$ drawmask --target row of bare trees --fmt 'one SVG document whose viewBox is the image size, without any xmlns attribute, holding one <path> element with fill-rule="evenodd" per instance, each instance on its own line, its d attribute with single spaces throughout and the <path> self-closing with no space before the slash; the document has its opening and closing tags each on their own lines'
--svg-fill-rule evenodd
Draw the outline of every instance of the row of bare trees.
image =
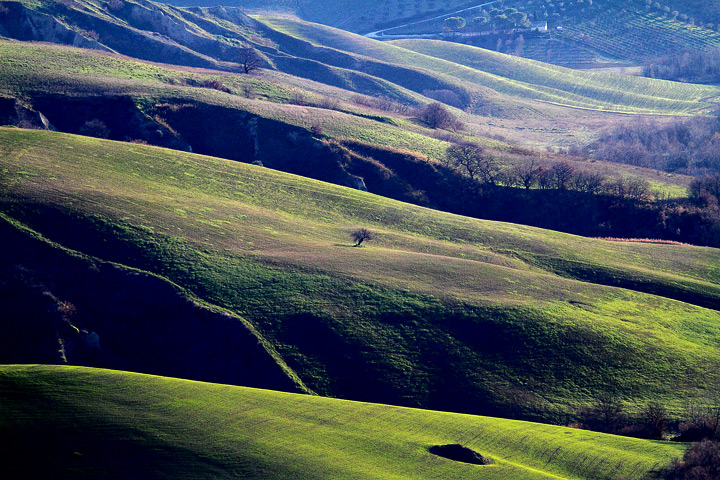
<svg viewBox="0 0 720 480">
<path fill-rule="evenodd" d="M 650 183 L 639 177 L 621 178 L 609 178 L 599 173 L 582 170 L 566 161 L 549 164 L 541 164 L 535 159 L 514 166 L 502 168 L 496 155 L 473 143 L 457 143 L 448 147 L 443 162 L 445 166 L 458 170 L 473 180 L 491 186 L 519 187 L 528 190 L 535 188 L 546 190 L 553 189 L 563 191 L 572 190 L 594 195 L 605 194 L 642 201 L 650 199 Z"/>
<path fill-rule="evenodd" d="M 587 149 L 596 157 L 602 160 L 692 175 L 699 175 L 705 173 L 720 172 L 720 120 L 714 116 L 709 118 L 696 118 L 662 125 L 640 120 L 620 126 L 614 131 L 602 137 Z"/>
<path fill-rule="evenodd" d="M 620 398 L 610 393 L 604 393 L 599 395 L 594 405 L 580 409 L 578 415 L 581 427 L 602 432 L 659 439 L 665 438 L 668 433 L 669 419 L 669 413 L 666 407 L 658 402 L 653 401 L 649 402 L 632 418 L 627 415 L 624 404 Z M 685 441 L 699 441 L 705 439 L 720 440 L 720 385 L 716 384 L 708 387 L 701 395 L 686 401 L 683 415 L 684 419 L 677 426 L 679 435 L 676 440 Z"/>
</svg>

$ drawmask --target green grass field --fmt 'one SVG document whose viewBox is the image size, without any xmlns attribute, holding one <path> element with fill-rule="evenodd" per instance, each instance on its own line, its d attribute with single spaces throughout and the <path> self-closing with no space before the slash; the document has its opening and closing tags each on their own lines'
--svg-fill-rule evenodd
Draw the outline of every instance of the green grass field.
<svg viewBox="0 0 720 480">
<path fill-rule="evenodd" d="M 532 60 L 520 58 L 470 46 L 430 40 L 398 40 L 390 43 L 416 52 L 450 61 L 532 86 L 540 91 L 556 91 L 559 98 L 566 94 L 570 98 L 585 98 L 589 105 L 594 99 L 599 107 L 603 103 L 628 106 L 628 112 L 635 108 L 650 110 L 663 108 L 663 102 L 668 102 L 666 109 L 676 109 L 677 113 L 691 112 L 702 106 L 704 102 L 719 101 L 720 90 L 715 87 L 691 84 L 681 84 L 640 77 L 604 73 L 588 72 L 560 67 Z"/>
<path fill-rule="evenodd" d="M 221 107 L 237 112 L 243 112 L 309 130 L 314 125 L 320 128 L 325 136 L 338 140 L 354 139 L 382 146 L 412 151 L 436 160 L 443 158 L 448 142 L 434 138 L 432 131 L 414 122 L 406 115 L 379 111 L 357 105 L 352 100 L 354 92 L 270 70 L 251 76 L 149 63 L 101 53 L 55 45 L 0 42 L 0 96 L 20 99 L 21 103 L 32 105 L 34 99 L 52 95 L 85 100 L 89 106 L 73 114 L 59 109 L 60 118 L 53 118 L 53 112 L 43 111 L 54 122 L 78 115 L 85 115 L 77 123 L 107 114 L 94 99 L 99 95 L 111 99 L 125 99 L 141 111 L 148 111 L 156 105 L 174 104 L 179 105 L 197 104 Z M 624 165 L 595 162 L 581 166 L 609 176 L 626 175 L 640 175 L 652 181 L 657 191 L 671 192 L 673 196 L 683 196 L 689 179 L 682 176 L 669 176 Z M 476 131 L 487 134 L 476 117 L 457 111 L 468 124 L 466 137 L 502 152 L 510 148 L 505 142 L 475 135 Z M 337 99 L 332 109 L 287 103 L 298 94 L 311 104 L 322 106 L 325 99 Z M 216 80 L 228 89 L 230 93 L 191 85 Z M 567 137 L 566 130 L 549 125 L 543 129 L 547 135 Z M 404 90 L 407 100 L 420 101 L 421 97 L 413 92 Z M 253 99 L 247 99 L 242 93 L 246 87 L 253 91 Z M 571 121 L 574 128 L 578 128 L 573 119 L 564 117 L 563 121 Z M 533 124 L 522 122 L 523 128 L 533 128 Z M 547 125 L 547 118 L 540 120 Z"/>
<path fill-rule="evenodd" d="M 687 444 L 639 440 L 540 424 L 347 401 L 88 368 L 43 366 L 0 366 L 0 432 L 8 441 L 0 453 L 4 472 L 14 478 L 36 478 L 50 474 L 55 478 L 158 478 L 335 479 L 519 479 L 638 479 L 682 454 Z M 494 465 L 480 466 L 451 461 L 428 453 L 430 445 L 460 443 L 494 459 Z"/>
<path fill-rule="evenodd" d="M 720 358 L 715 348 L 720 332 L 717 309 L 720 298 L 720 272 L 715 248 L 608 242 L 503 223 L 476 220 L 411 206 L 369 194 L 253 166 L 152 147 L 125 144 L 49 132 L 2 129 L 0 140 L 1 210 L 67 248 L 163 275 L 203 300 L 234 311 L 252 323 L 308 387 L 320 393 L 357 399 L 469 412 L 502 411 L 514 397 L 523 414 L 549 418 L 555 413 L 567 414 L 605 390 L 619 394 L 633 411 L 649 400 L 663 399 L 674 411 L 716 373 Z M 366 248 L 351 248 L 350 230 L 364 225 L 379 234 Z M 317 349 L 318 342 L 338 348 Z"/>
<path fill-rule="evenodd" d="M 627 76 L 577 71 L 463 45 L 439 41 L 409 40 L 379 42 L 328 27 L 283 17 L 258 17 L 261 21 L 284 32 L 312 42 L 391 63 L 425 69 L 440 75 L 447 75 L 479 87 L 486 87 L 506 95 L 566 106 L 612 112 L 666 115 L 678 115 L 698 113 L 709 108 L 705 102 L 720 95 L 717 87 L 691 85 Z"/>
</svg>

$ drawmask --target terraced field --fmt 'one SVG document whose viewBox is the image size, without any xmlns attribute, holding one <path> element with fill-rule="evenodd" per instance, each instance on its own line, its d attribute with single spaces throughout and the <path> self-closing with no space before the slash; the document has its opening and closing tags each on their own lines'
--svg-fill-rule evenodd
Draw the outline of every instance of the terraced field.
<svg viewBox="0 0 720 480">
<path fill-rule="evenodd" d="M 568 24 L 564 29 L 562 36 L 581 42 L 608 54 L 621 58 L 626 58 L 641 62 L 648 57 L 658 56 L 671 52 L 695 49 L 705 50 L 720 47 L 720 33 L 676 20 L 668 19 L 651 12 L 642 15 L 632 12 L 624 12 L 614 9 L 600 14 L 594 18 Z"/>
<path fill-rule="evenodd" d="M 2 448 L 3 471 L 17 478 L 35 478 L 52 474 L 53 478 L 214 478 L 239 477 L 249 479 L 293 478 L 298 479 L 517 479 L 639 479 L 683 453 L 685 444 L 646 441 L 532 423 L 378 405 L 103 370 L 73 367 L 31 366 L 1 366 L 0 371 L 0 434 L 14 440 Z M 429 453 L 429 446 L 459 442 L 495 460 L 492 465 L 481 466 L 449 460 Z"/>
</svg>

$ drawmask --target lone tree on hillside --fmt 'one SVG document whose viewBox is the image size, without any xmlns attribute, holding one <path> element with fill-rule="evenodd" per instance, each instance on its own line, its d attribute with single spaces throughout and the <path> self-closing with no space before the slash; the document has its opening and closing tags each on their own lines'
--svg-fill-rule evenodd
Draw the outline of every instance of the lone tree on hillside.
<svg viewBox="0 0 720 480">
<path fill-rule="evenodd" d="M 238 56 L 238 62 L 242 67 L 245 74 L 249 74 L 254 71 L 259 69 L 261 64 L 261 57 L 253 47 L 249 47 L 241 49 L 241 50 Z"/>
<path fill-rule="evenodd" d="M 351 232 L 351 236 L 356 243 L 354 246 L 357 247 L 361 245 L 365 240 L 373 240 L 374 236 L 373 232 L 364 227 L 363 227 Z"/>
</svg>

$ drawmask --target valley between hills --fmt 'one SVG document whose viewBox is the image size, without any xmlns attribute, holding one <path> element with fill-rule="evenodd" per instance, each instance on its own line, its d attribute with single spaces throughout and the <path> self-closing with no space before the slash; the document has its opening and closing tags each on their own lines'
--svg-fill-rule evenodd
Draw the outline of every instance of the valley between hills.
<svg viewBox="0 0 720 480">
<path fill-rule="evenodd" d="M 719 463 L 720 411 L 720 120 L 720 78 L 714 78 L 720 44 L 715 1 L 701 11 L 685 0 L 656 5 L 632 0 L 508 1 L 482 6 L 460 1 L 368 2 L 286 1 L 0 0 L 0 360 L 0 433 L 8 441 L 0 454 L 0 473 L 9 478 L 325 478 L 672 479 L 712 478 Z M 361 34 L 407 24 L 435 31 L 435 37 L 378 41 Z M 668 42 L 632 43 L 649 32 Z M 611 39 L 612 16 L 626 26 Z M 548 32 L 524 31 L 540 21 L 549 24 Z"/>
</svg>

